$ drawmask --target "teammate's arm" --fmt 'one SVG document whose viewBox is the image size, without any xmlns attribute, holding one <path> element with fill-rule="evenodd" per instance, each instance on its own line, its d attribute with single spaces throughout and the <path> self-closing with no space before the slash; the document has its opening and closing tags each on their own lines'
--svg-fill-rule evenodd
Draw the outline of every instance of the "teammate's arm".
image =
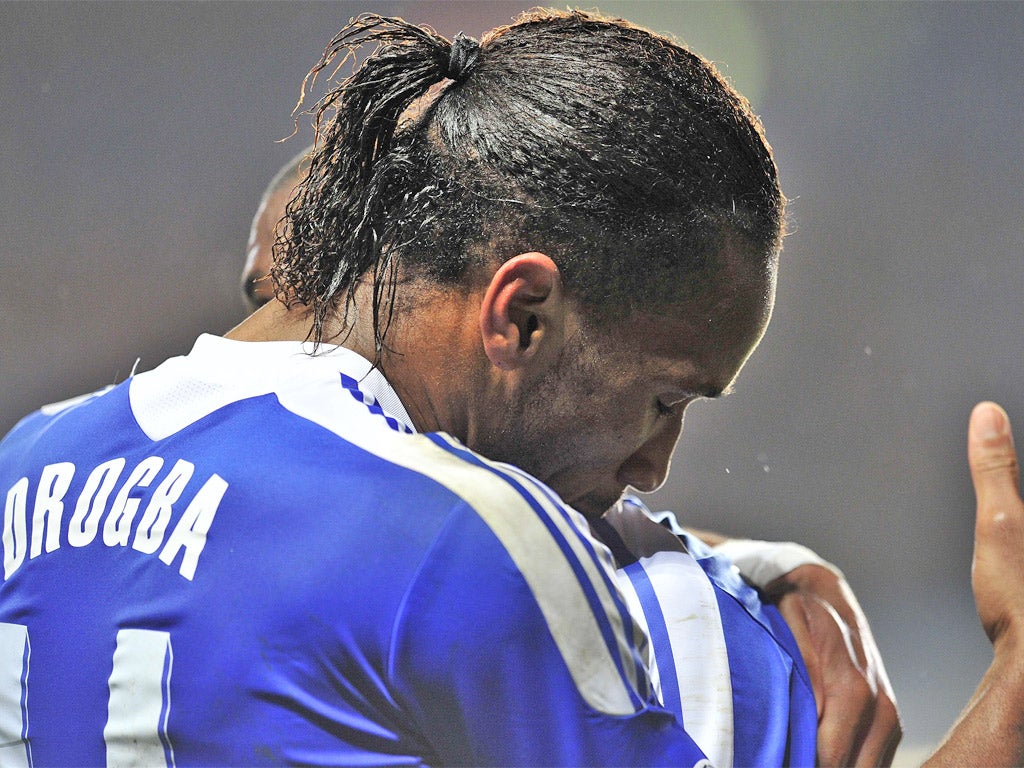
<svg viewBox="0 0 1024 768">
<path fill-rule="evenodd" d="M 870 766 L 891 764 L 903 733 L 895 696 L 865 615 L 843 574 L 800 545 L 731 539 L 717 532 L 689 531 L 734 560 L 744 575 L 764 592 L 768 600 L 775 603 L 797 641 L 814 690 L 819 719 L 818 760 L 821 766 Z"/>
<path fill-rule="evenodd" d="M 1024 764 L 1024 504 L 1019 493 L 1018 465 L 1008 418 L 1001 408 L 992 403 L 980 403 L 972 412 L 968 436 L 968 456 L 977 499 L 977 510 L 972 580 L 980 620 L 993 645 L 994 659 L 970 702 L 942 745 L 926 763 L 928 767 L 974 765 L 1007 766 Z"/>
<path fill-rule="evenodd" d="M 818 760 L 821 766 L 870 766 L 891 764 L 902 735 L 902 729 L 893 691 L 867 620 L 854 594 L 841 574 L 820 564 L 800 565 L 769 584 L 765 594 L 775 602 L 797 641 L 814 688 L 819 717 Z"/>
</svg>

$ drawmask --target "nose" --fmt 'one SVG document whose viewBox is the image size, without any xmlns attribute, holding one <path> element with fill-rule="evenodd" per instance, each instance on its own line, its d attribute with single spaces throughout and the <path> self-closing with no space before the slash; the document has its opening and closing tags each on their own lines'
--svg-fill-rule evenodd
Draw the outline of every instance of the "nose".
<svg viewBox="0 0 1024 768">
<path fill-rule="evenodd" d="M 244 295 L 252 310 L 255 310 L 273 298 L 273 286 L 266 273 L 255 270 L 251 270 L 243 275 L 242 286 Z"/>
<path fill-rule="evenodd" d="M 664 419 L 661 427 L 642 445 L 620 465 L 616 478 L 622 484 L 631 486 L 642 492 L 651 492 L 660 487 L 666 479 L 669 470 L 672 454 L 682 431 L 684 407 L 678 416 Z"/>
</svg>

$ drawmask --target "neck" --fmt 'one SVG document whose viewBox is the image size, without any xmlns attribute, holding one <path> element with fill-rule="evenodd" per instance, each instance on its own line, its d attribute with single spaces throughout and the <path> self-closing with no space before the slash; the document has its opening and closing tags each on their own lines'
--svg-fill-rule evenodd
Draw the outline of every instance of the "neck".
<svg viewBox="0 0 1024 768">
<path fill-rule="evenodd" d="M 396 307 L 378 367 L 395 390 L 419 432 L 444 431 L 465 442 L 471 431 L 475 392 L 479 392 L 475 372 L 480 360 L 477 315 L 473 296 L 428 289 L 416 292 L 415 306 Z M 288 307 L 276 300 L 263 306 L 226 334 L 227 338 L 243 341 L 309 340 L 313 322 L 305 306 Z M 325 324 L 325 340 L 351 350 L 373 362 L 377 356 L 368 297 L 369 291 L 358 291 L 351 324 L 347 326 L 336 316 Z"/>
</svg>

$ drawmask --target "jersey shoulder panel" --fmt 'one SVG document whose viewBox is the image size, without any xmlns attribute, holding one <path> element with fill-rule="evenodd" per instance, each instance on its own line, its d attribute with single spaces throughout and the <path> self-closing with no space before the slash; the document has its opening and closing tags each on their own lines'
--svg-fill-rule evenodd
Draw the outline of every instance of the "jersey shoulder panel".
<svg viewBox="0 0 1024 768">
<path fill-rule="evenodd" d="M 529 589 L 584 698 L 598 711 L 619 714 L 635 712 L 646 701 L 650 688 L 639 650 L 646 640 L 631 619 L 614 582 L 614 567 L 608 550 L 591 537 L 581 514 L 565 506 L 549 488 L 516 468 L 485 460 L 446 434 L 411 435 L 398 430 L 351 430 L 349 421 L 339 409 L 327 413 L 318 407 L 321 400 L 304 392 L 278 396 L 285 408 L 341 435 L 370 454 L 435 481 L 462 500 L 502 546 Z M 580 646 L 593 649 L 580 655 Z"/>
</svg>

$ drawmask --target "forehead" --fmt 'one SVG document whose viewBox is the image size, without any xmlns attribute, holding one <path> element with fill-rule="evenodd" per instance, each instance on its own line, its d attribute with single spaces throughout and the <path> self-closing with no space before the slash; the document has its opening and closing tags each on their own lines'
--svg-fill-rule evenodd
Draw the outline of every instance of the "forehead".
<svg viewBox="0 0 1024 768">
<path fill-rule="evenodd" d="M 285 207 L 292 197 L 294 190 L 290 187 L 285 186 L 277 189 L 263 199 L 257 212 L 257 218 L 261 224 L 272 231 L 278 222 L 285 214 Z"/>
<path fill-rule="evenodd" d="M 608 327 L 610 346 L 626 357 L 638 375 L 660 377 L 686 385 L 691 392 L 713 396 L 728 388 L 760 341 L 768 325 L 774 301 L 775 277 L 775 261 L 765 265 L 730 257 L 714 280 L 697 296 L 681 305 L 640 311 Z"/>
</svg>

